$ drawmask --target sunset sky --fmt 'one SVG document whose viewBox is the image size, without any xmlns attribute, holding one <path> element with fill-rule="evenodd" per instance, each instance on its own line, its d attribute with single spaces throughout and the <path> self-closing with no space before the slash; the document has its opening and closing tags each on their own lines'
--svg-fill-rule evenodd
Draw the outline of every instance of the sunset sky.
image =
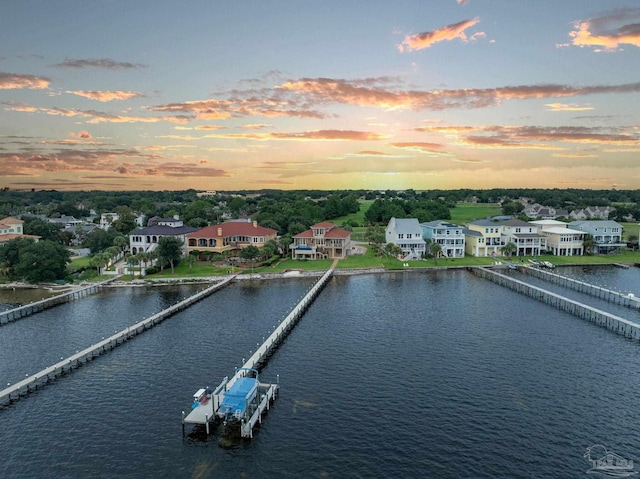
<svg viewBox="0 0 640 479">
<path fill-rule="evenodd" d="M 516 188 L 640 189 L 640 2 L 636 0 L 374 0 L 98 1 L 4 0 L 0 18 L 0 186 L 13 189 L 104 190 L 405 189 Z"/>
</svg>

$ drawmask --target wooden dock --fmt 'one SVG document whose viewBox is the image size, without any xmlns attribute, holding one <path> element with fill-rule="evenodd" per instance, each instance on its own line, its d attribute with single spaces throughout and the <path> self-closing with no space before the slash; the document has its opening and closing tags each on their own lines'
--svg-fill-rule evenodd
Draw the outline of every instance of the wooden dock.
<svg viewBox="0 0 640 479">
<path fill-rule="evenodd" d="M 231 378 L 225 377 L 218 387 L 211 393 L 211 400 L 196 407 L 187 415 L 182 411 L 183 434 L 185 423 L 194 424 L 200 424 L 205 426 L 207 433 L 209 433 L 209 423 L 216 420 L 216 413 L 224 397 L 225 392 L 240 378 L 245 376 L 249 370 L 259 370 L 264 367 L 270 357 L 294 327 L 324 287 L 334 272 L 335 267 L 335 263 L 314 285 L 293 309 L 257 349 L 241 367 L 237 369 Z M 253 429 L 257 424 L 261 424 L 263 415 L 269 408 L 269 404 L 276 399 L 279 388 L 279 383 L 272 384 L 260 383 L 261 399 L 259 405 L 250 417 L 243 418 L 240 425 L 242 437 L 253 438 Z"/>
<path fill-rule="evenodd" d="M 631 321 L 589 306 L 544 289 L 526 283 L 483 267 L 469 267 L 468 270 L 481 277 L 552 306 L 581 318 L 597 324 L 625 337 L 636 340 L 640 340 L 640 325 Z"/>
<path fill-rule="evenodd" d="M 587 294 L 609 302 L 617 304 L 634 309 L 640 309 L 640 299 L 633 294 L 619 292 L 581 281 L 537 268 L 526 266 L 520 266 L 519 270 L 527 274 L 551 283 Z"/>
<path fill-rule="evenodd" d="M 38 372 L 12 385 L 8 384 L 6 388 L 0 391 L 0 406 L 14 401 L 49 382 L 69 372 L 83 364 L 107 352 L 160 323 L 171 316 L 208 296 L 229 283 L 236 276 L 229 276 L 204 290 L 197 293 L 164 310 L 129 327 L 67 358 L 62 359 L 53 365 Z"/>
<path fill-rule="evenodd" d="M 61 304 L 76 300 L 97 292 L 104 286 L 120 278 L 122 276 L 115 276 L 104 281 L 90 285 L 86 287 L 74 290 L 44 299 L 16 308 L 0 313 L 0 325 L 6 324 L 55 306 Z"/>
</svg>

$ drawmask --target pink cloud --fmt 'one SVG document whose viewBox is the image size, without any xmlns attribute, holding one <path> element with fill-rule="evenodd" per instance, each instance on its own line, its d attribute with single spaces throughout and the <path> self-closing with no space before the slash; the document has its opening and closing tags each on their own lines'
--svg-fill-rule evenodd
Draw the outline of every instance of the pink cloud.
<svg viewBox="0 0 640 479">
<path fill-rule="evenodd" d="M 629 45 L 640 47 L 640 9 L 636 8 L 628 8 L 606 15 L 577 21 L 573 24 L 574 30 L 568 33 L 573 45 L 583 47 L 595 47 L 593 51 L 603 51 L 600 47 L 604 48 L 605 51 L 615 51 L 624 45 Z"/>
<path fill-rule="evenodd" d="M 115 100 L 127 100 L 138 97 L 142 96 L 140 93 L 131 91 L 67 91 L 67 93 L 102 102 L 107 102 Z"/>
<path fill-rule="evenodd" d="M 6 73 L 0 72 L 0 89 L 43 89 L 48 88 L 50 81 L 48 78 L 31 75 Z"/>
<path fill-rule="evenodd" d="M 443 41 L 450 41 L 457 38 L 463 41 L 467 41 L 465 30 L 477 24 L 480 20 L 477 18 L 466 20 L 453 24 L 448 25 L 436 30 L 424 32 L 413 35 L 406 35 L 399 48 L 402 51 L 406 50 L 411 51 L 420 50 L 431 47 L 435 43 Z"/>
</svg>

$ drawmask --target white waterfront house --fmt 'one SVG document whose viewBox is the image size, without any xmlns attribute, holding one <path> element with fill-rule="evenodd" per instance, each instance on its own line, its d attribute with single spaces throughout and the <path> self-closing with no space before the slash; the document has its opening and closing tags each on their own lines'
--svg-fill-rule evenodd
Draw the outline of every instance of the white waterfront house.
<svg viewBox="0 0 640 479">
<path fill-rule="evenodd" d="M 600 254 L 605 254 L 627 245 L 622 240 L 623 226 L 616 222 L 611 220 L 586 220 L 584 221 L 576 221 L 569 223 L 569 227 L 583 232 L 592 236 L 594 240 L 594 252 Z"/>
<path fill-rule="evenodd" d="M 420 224 L 423 234 L 423 238 L 430 239 L 432 243 L 438 243 L 441 248 L 441 252 L 442 256 L 450 258 L 460 258 L 464 257 L 465 251 L 465 236 L 463 227 L 441 220 L 437 220 Z"/>
<path fill-rule="evenodd" d="M 159 239 L 166 236 L 175 237 L 179 238 L 183 243 L 183 251 L 186 252 L 186 244 L 185 240 L 187 234 L 198 230 L 198 228 L 188 226 L 184 226 L 182 220 L 174 218 L 167 218 L 163 219 L 157 218 L 153 218 L 146 228 L 133 231 L 129 236 L 129 246 L 132 254 L 136 254 L 142 252 L 150 252 L 156 249 Z"/>
<path fill-rule="evenodd" d="M 583 241 L 585 233 L 576 229 L 571 229 L 567 223 L 555 220 L 538 220 L 529 222 L 538 226 L 540 233 L 547 238 L 546 250 L 557 256 L 580 256 L 584 254 Z"/>
<path fill-rule="evenodd" d="M 385 235 L 386 243 L 391 243 L 396 245 L 402 250 L 403 260 L 421 260 L 426 252 L 426 243 L 422 236 L 422 229 L 417 219 L 413 218 L 400 219 L 392 217 L 389 221 L 385 231 Z"/>
<path fill-rule="evenodd" d="M 512 243 L 516 245 L 515 256 L 539 256 L 541 252 L 546 250 L 546 236 L 538 233 L 538 225 L 517 219 L 509 220 L 500 222 L 502 229 L 502 233 L 505 239 L 506 243 Z"/>
</svg>

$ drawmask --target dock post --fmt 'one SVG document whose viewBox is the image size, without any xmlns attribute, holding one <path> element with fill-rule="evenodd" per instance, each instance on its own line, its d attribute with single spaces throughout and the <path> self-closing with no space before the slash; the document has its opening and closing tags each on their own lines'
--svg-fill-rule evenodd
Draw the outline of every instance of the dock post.
<svg viewBox="0 0 640 479">
<path fill-rule="evenodd" d="M 208 414 L 205 414 L 205 425 L 207 436 L 209 435 L 209 423 Z"/>
<path fill-rule="evenodd" d="M 185 435 L 185 412 L 183 411 L 181 412 L 182 420 L 182 432 L 183 438 Z"/>
</svg>

